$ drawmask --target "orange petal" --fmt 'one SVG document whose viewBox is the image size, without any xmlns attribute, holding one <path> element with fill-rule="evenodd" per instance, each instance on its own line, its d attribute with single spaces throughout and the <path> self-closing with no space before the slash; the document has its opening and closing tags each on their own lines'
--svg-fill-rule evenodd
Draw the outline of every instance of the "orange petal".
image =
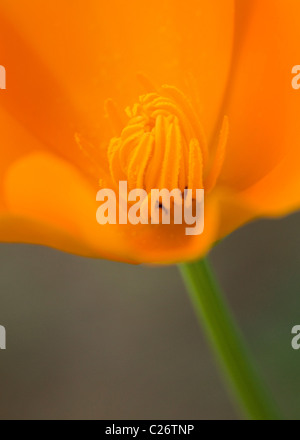
<svg viewBox="0 0 300 440">
<path fill-rule="evenodd" d="M 219 211 L 217 201 L 214 197 L 210 197 L 205 201 L 204 220 L 204 230 L 201 235 L 189 236 L 185 234 L 185 225 L 147 225 L 127 226 L 128 236 L 131 242 L 132 252 L 140 262 L 151 264 L 173 264 L 185 261 L 192 261 L 197 259 L 206 255 L 218 237 L 219 217 Z"/>
<path fill-rule="evenodd" d="M 107 2 L 96 0 L 70 2 L 42 2 L 38 0 L 12 2 L 3 0 L 0 7 L 0 21 L 1 61 L 7 66 L 10 92 L 7 96 L 6 103 L 11 112 L 52 147 L 65 151 L 73 148 L 69 135 L 72 130 L 88 132 L 100 143 L 108 137 L 108 124 L 104 117 L 104 100 L 110 97 L 124 108 L 142 92 L 136 80 L 137 73 L 142 71 L 159 84 L 166 83 L 184 87 L 190 72 L 197 84 L 204 125 L 208 133 L 212 133 L 226 86 L 230 64 L 233 36 L 234 0 L 220 0 L 179 2 L 154 0 L 146 6 L 143 2 L 114 0 Z M 197 92 L 192 88 L 193 96 Z"/>
<path fill-rule="evenodd" d="M 298 119 L 300 104 L 300 93 L 292 89 L 291 82 L 292 78 L 291 71 L 293 66 L 299 62 L 299 49 L 300 29 L 298 21 L 300 14 L 300 4 L 298 0 L 291 0 L 284 2 L 280 0 L 237 0 L 236 5 L 237 21 L 235 54 L 228 93 L 227 107 L 224 111 L 229 116 L 230 128 L 229 142 L 221 179 L 221 183 L 237 191 L 246 190 L 242 195 L 246 203 L 248 196 L 251 209 L 256 208 L 279 213 L 298 205 L 300 201 L 299 182 L 299 168 L 295 164 L 299 163 L 300 155 L 300 135 Z"/>
<path fill-rule="evenodd" d="M 52 224 L 24 216 L 2 212 L 0 215 L 0 241 L 8 243 L 23 243 L 41 245 L 45 245 L 54 248 L 63 250 L 63 251 L 84 256 L 96 256 L 95 252 L 91 249 L 90 249 L 73 235 L 63 228 L 52 225 Z"/>
<path fill-rule="evenodd" d="M 0 213 L 4 206 L 5 206 L 3 196 L 3 179 L 6 171 L 11 165 L 15 161 L 24 155 L 28 154 L 32 151 L 41 150 L 45 148 L 28 130 L 14 119 L 7 111 L 0 107 L 0 160 Z"/>
<path fill-rule="evenodd" d="M 96 201 L 96 193 L 99 188 L 93 188 L 71 164 L 47 153 L 38 152 L 27 156 L 14 163 L 4 177 L 4 190 L 5 208 L 0 215 L 0 241 L 13 242 L 37 243 L 54 247 L 65 251 L 87 256 L 107 258 L 126 262 L 145 263 L 177 262 L 198 257 L 208 251 L 216 236 L 216 226 L 217 218 L 215 204 L 211 201 L 207 204 L 205 213 L 207 226 L 203 235 L 192 237 L 185 236 L 183 226 L 174 227 L 163 225 L 140 225 L 136 226 L 128 225 L 111 225 L 99 226 L 96 221 L 96 212 L 98 205 Z"/>
<path fill-rule="evenodd" d="M 285 215 L 300 208 L 300 186 L 299 163 L 300 157 L 298 151 L 293 157 L 290 155 L 282 160 L 279 165 L 259 181 L 239 194 L 244 204 L 248 204 L 249 208 L 255 211 L 256 215 L 273 217 Z"/>
<path fill-rule="evenodd" d="M 47 153 L 33 153 L 16 162 L 8 171 L 4 179 L 4 196 L 6 209 L 2 213 L 2 218 L 5 225 L 1 229 L 0 240 L 5 241 L 19 241 L 44 244 L 53 246 L 65 251 L 70 251 L 81 254 L 130 261 L 129 249 L 125 241 L 117 231 L 106 226 L 100 227 L 96 221 L 96 193 L 98 189 L 91 187 L 77 170 L 67 162 Z M 7 220 L 11 215 L 11 223 Z M 78 246 L 77 251 L 75 246 L 76 242 Z M 73 247 L 69 247 L 70 241 Z"/>
<path fill-rule="evenodd" d="M 107 147 L 111 134 L 104 110 L 104 101 L 110 97 L 123 108 L 135 100 L 142 91 L 136 80 L 137 72 L 143 72 L 160 85 L 166 83 L 182 88 L 193 100 L 199 102 L 202 121 L 209 138 L 214 131 L 227 82 L 232 52 L 234 9 L 234 0 L 191 1 L 182 3 L 154 0 L 146 9 L 142 2 L 113 1 L 104 3 L 97 0 L 78 1 L 72 4 L 49 2 L 43 4 L 38 0 L 14 2 L 3 0 L 0 6 L 0 38 L 1 60 L 8 72 L 7 91 L 1 97 L 1 121 L 5 126 L 1 132 L 2 139 L 1 146 L 0 218 L 1 228 L 0 238 L 4 241 L 20 241 L 50 245 L 66 251 L 127 261 L 143 262 L 180 261 L 203 255 L 215 239 L 217 223 L 216 207 L 211 198 L 206 211 L 207 226 L 202 236 L 191 238 L 172 228 L 138 228 L 130 226 L 98 226 L 95 219 L 96 207 L 95 197 L 97 190 L 89 176 L 95 174 L 88 156 L 95 154 L 99 164 L 99 178 L 103 178 L 100 169 L 108 172 Z"/>
<path fill-rule="evenodd" d="M 22 30 L 22 26 L 18 27 L 13 17 L 8 18 L 4 12 L 6 6 L 2 3 L 0 7 L 0 41 L 1 63 L 5 66 L 7 73 L 7 90 L 1 93 L 0 105 L 10 116 L 21 127 L 45 147 L 70 160 L 89 175 L 90 171 L 90 161 L 82 154 L 75 139 L 75 134 L 79 133 L 91 138 L 93 137 L 93 127 L 87 123 L 88 119 L 85 114 L 85 109 L 77 108 L 68 90 L 64 88 L 56 74 L 52 71 L 49 59 L 49 65 L 37 51 L 34 45 L 25 39 Z M 53 41 L 52 51 L 54 55 L 58 42 Z M 29 21 L 29 15 L 22 11 L 24 20 Z M 103 154 L 100 158 L 104 162 L 107 156 Z M 31 145 L 22 145 L 26 149 L 31 149 Z M 11 152 L 6 150 L 4 155 L 9 156 Z M 37 33 L 35 39 L 39 38 Z M 14 150 L 19 149 L 17 145 Z"/>
</svg>

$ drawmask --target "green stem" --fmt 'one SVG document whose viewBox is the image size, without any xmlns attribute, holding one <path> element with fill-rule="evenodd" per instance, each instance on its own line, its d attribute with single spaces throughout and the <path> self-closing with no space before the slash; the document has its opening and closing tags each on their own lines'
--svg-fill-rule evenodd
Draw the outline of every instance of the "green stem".
<svg viewBox="0 0 300 440">
<path fill-rule="evenodd" d="M 245 346 L 243 339 L 225 300 L 222 295 L 213 275 L 207 260 L 202 260 L 194 263 L 186 263 L 179 266 L 180 270 L 185 281 L 198 317 L 202 323 L 222 369 L 229 384 L 230 389 L 234 394 L 240 406 L 249 418 L 255 420 L 280 420 L 274 403 L 270 397 L 266 388 L 261 380 Z"/>
</svg>

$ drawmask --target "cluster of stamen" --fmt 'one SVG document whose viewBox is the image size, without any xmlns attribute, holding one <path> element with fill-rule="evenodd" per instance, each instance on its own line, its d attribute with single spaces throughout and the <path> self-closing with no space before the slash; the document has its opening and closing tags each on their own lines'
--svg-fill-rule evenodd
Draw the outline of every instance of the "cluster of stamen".
<svg viewBox="0 0 300 440">
<path fill-rule="evenodd" d="M 207 193 L 213 189 L 221 171 L 228 134 L 228 119 L 224 118 L 218 144 L 214 152 L 214 158 L 210 157 L 209 151 L 205 134 L 199 118 L 189 99 L 177 88 L 170 86 L 163 86 L 159 93 L 149 93 L 140 97 L 138 102 L 131 108 L 127 108 L 128 123 L 118 136 L 111 139 L 108 150 L 108 156 L 111 176 L 116 186 L 122 181 L 128 181 L 128 189 L 145 189 L 149 194 L 152 188 L 172 190 L 178 187 L 182 192 L 186 189 L 204 189 Z"/>
</svg>

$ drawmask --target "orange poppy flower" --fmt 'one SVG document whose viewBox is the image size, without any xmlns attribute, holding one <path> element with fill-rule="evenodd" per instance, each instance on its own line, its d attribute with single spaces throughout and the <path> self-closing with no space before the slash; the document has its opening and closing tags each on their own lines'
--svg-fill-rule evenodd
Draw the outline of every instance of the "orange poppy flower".
<svg viewBox="0 0 300 440">
<path fill-rule="evenodd" d="M 0 162 L 0 241 L 42 244 L 85 256 L 100 257 L 135 263 L 174 263 L 203 256 L 215 242 L 246 222 L 258 217 L 271 217 L 283 215 L 299 207 L 300 198 L 298 113 L 300 94 L 291 87 L 291 68 L 300 61 L 298 52 L 300 4 L 298 0 L 190 0 L 186 2 L 154 0 L 145 6 L 144 2 L 116 0 L 105 2 L 90 0 L 71 2 L 10 1 L 2 0 L 0 8 L 0 63 L 6 68 L 7 90 L 0 90 L 1 151 Z M 201 182 L 205 190 L 205 227 L 202 236 L 186 236 L 180 225 L 99 225 L 96 221 L 96 195 L 100 184 L 110 189 L 120 178 L 149 187 L 174 184 L 194 188 Z"/>
</svg>

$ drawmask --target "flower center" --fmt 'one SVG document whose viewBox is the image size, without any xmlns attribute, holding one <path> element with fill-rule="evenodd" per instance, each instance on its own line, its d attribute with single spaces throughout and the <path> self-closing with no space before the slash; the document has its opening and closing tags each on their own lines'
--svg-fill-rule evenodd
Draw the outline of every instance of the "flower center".
<svg viewBox="0 0 300 440">
<path fill-rule="evenodd" d="M 114 182 L 117 186 L 120 181 L 128 181 L 128 189 L 145 189 L 149 194 L 152 189 L 165 189 L 172 190 L 178 188 L 183 192 L 185 188 L 194 190 L 204 188 L 208 192 L 214 187 L 222 167 L 228 134 L 228 119 L 224 119 L 218 146 L 214 153 L 213 161 L 210 156 L 204 131 L 199 118 L 189 99 L 177 88 L 170 86 L 162 86 L 160 93 L 149 93 L 139 97 L 139 101 L 131 108 L 125 109 L 129 120 L 119 136 L 111 139 L 108 150 L 108 155 L 110 170 Z"/>
</svg>

